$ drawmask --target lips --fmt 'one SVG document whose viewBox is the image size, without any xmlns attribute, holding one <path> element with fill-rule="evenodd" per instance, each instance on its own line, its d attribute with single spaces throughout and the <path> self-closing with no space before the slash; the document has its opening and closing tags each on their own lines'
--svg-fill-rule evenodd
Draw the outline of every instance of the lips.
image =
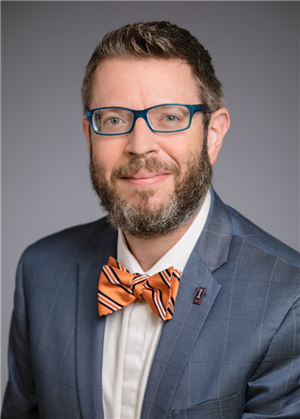
<svg viewBox="0 0 300 419">
<path fill-rule="evenodd" d="M 163 175 L 170 174 L 166 172 L 154 172 L 144 171 L 140 171 L 140 172 L 128 175 L 129 176 L 124 176 L 124 178 L 137 179 L 145 179 L 154 177 Z"/>
<path fill-rule="evenodd" d="M 136 187 L 145 187 L 159 183 L 167 179 L 172 174 L 169 172 L 161 171 L 157 172 L 141 171 L 140 172 L 121 177 L 121 179 L 127 183 L 132 185 Z"/>
</svg>

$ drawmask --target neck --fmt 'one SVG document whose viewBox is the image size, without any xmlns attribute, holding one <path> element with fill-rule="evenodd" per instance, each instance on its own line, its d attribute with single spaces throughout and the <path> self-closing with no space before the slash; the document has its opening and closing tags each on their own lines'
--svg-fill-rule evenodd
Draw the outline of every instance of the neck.
<svg viewBox="0 0 300 419">
<path fill-rule="evenodd" d="M 124 233 L 127 243 L 129 249 L 136 259 L 145 273 L 153 266 L 178 242 L 188 229 L 198 214 L 191 218 L 188 222 L 174 231 L 165 235 L 160 236 L 155 238 L 144 238 L 136 237 L 127 233 Z"/>
</svg>

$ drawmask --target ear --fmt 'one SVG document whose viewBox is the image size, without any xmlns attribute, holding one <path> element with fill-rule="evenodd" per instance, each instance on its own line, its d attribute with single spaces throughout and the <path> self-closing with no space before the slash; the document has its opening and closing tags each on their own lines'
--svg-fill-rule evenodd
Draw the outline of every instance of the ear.
<svg viewBox="0 0 300 419">
<path fill-rule="evenodd" d="M 225 136 L 230 125 L 230 118 L 229 113 L 226 108 L 222 108 L 211 114 L 211 117 L 208 129 L 207 143 L 208 145 L 208 152 L 210 159 L 211 164 L 215 163 L 220 150 L 222 146 L 223 140 Z"/>
<path fill-rule="evenodd" d="M 84 135 L 86 139 L 88 146 L 89 153 L 91 150 L 91 146 L 90 129 L 90 124 L 87 118 L 84 118 L 82 122 L 83 129 Z"/>
</svg>

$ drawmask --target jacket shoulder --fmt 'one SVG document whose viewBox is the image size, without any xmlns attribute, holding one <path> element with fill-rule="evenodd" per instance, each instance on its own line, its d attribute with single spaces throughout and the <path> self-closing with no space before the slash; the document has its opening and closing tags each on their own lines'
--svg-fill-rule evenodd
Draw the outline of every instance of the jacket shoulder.
<svg viewBox="0 0 300 419">
<path fill-rule="evenodd" d="M 252 244 L 256 247 L 269 254 L 277 257 L 294 266 L 300 267 L 300 255 L 298 252 L 268 233 L 256 225 L 237 211 L 229 206 L 225 205 L 231 217 L 232 223 L 232 235 L 240 237 Z"/>
<path fill-rule="evenodd" d="M 68 256 L 80 254 L 81 260 L 85 255 L 90 254 L 91 250 L 95 251 L 94 239 L 100 235 L 107 228 L 115 232 L 116 232 L 107 222 L 106 216 L 105 217 L 96 221 L 68 228 L 45 237 L 32 244 L 26 248 L 22 255 L 21 260 L 26 260 L 27 262 L 40 260 L 47 256 L 48 259 L 57 254 Z"/>
</svg>

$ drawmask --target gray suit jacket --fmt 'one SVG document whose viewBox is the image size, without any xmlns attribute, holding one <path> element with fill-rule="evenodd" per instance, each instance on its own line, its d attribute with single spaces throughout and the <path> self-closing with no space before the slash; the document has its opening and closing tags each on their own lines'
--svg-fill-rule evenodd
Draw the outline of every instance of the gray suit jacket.
<svg viewBox="0 0 300 419">
<path fill-rule="evenodd" d="M 141 418 L 229 419 L 300 418 L 300 285 L 299 254 L 261 230 L 232 209 L 224 205 L 212 190 L 212 205 L 206 225 L 190 257 L 182 276 L 173 319 L 165 323 L 149 376 Z M 97 285 L 102 265 L 106 264 L 109 256 L 116 256 L 117 232 L 103 219 L 94 223 L 69 229 L 41 240 L 27 249 L 22 257 L 18 268 L 14 310 L 11 329 L 9 355 L 10 376 L 1 417 L 13 419 L 90 419 L 103 418 L 102 393 L 102 358 L 105 318 L 99 318 L 97 311 Z M 198 286 L 207 288 L 201 305 L 192 304 Z"/>
</svg>

